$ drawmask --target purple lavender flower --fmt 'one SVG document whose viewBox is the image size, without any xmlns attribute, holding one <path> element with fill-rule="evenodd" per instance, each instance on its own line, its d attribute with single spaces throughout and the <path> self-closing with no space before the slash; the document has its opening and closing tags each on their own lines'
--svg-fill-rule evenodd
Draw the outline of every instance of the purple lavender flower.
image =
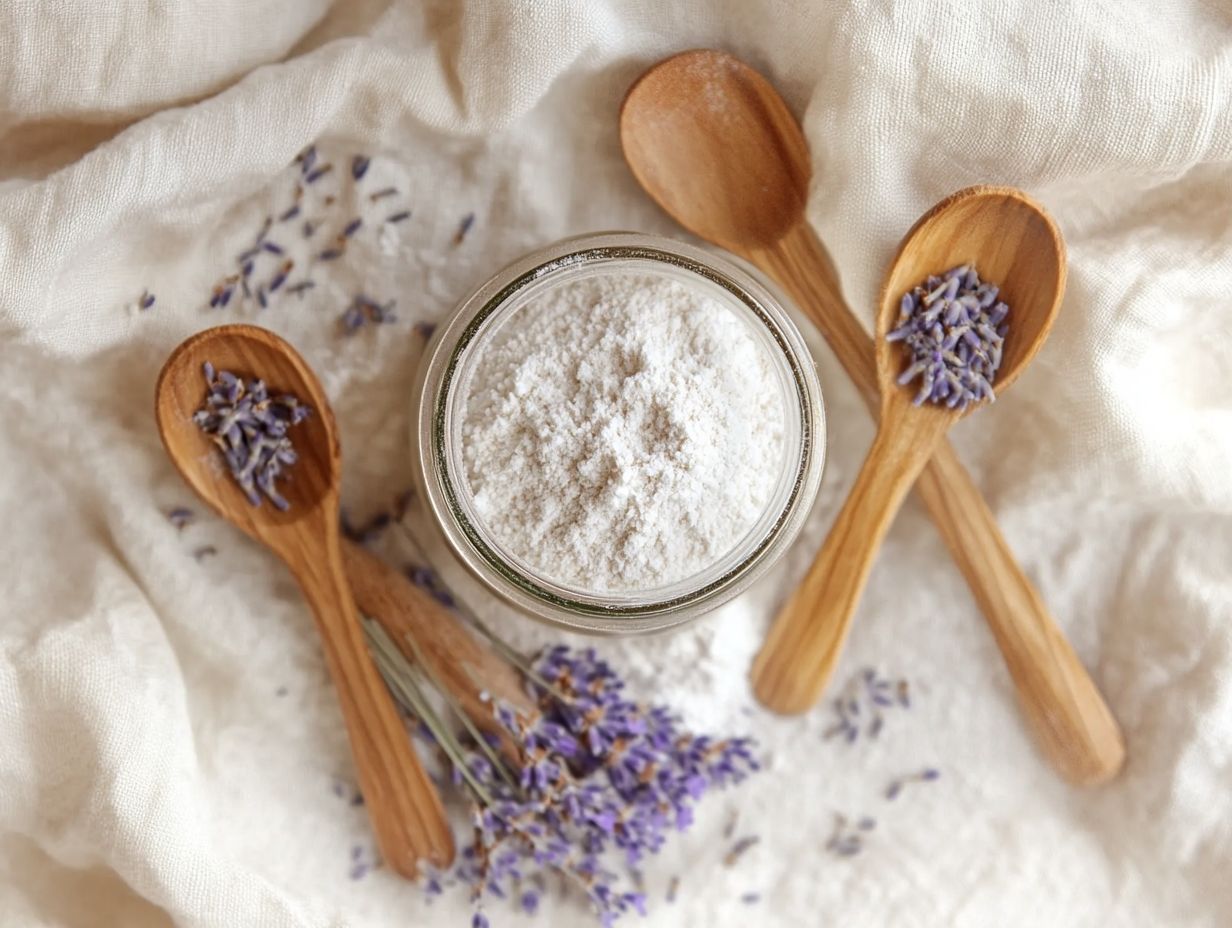
<svg viewBox="0 0 1232 928">
<path fill-rule="evenodd" d="M 412 214 L 410 210 L 403 210 L 387 216 L 385 221 L 388 223 L 395 224 L 402 222 L 410 218 Z"/>
<path fill-rule="evenodd" d="M 148 290 L 142 290 L 144 291 L 139 299 L 138 304 L 139 309 L 143 311 L 151 308 L 154 304 L 156 299 L 154 294 Z"/>
<path fill-rule="evenodd" d="M 193 422 L 209 435 L 222 454 L 231 474 L 254 506 L 260 505 L 262 493 L 279 509 L 285 511 L 290 505 L 276 489 L 276 482 L 298 459 L 287 432 L 310 415 L 310 408 L 291 395 L 272 397 L 261 379 L 246 382 L 229 371 L 217 371 L 207 362 L 204 367 L 207 390 L 205 405 L 194 413 Z"/>
<path fill-rule="evenodd" d="M 694 805 L 711 789 L 738 782 L 757 768 L 749 739 L 719 739 L 688 733 L 666 707 L 638 705 L 626 695 L 624 682 L 592 648 L 576 652 L 560 645 L 542 653 L 529 674 L 528 689 L 539 709 L 533 718 L 522 718 L 507 706 L 493 705 L 494 716 L 522 748 L 521 762 L 511 778 L 503 778 L 495 762 L 472 742 L 463 742 L 461 764 L 451 764 L 454 782 L 471 784 L 476 793 L 472 843 L 463 849 L 453 875 L 471 888 L 478 905 L 484 897 L 509 898 L 525 912 L 538 908 L 543 888 L 527 889 L 524 882 L 555 869 L 583 891 L 602 926 L 611 924 L 624 913 L 645 913 L 646 897 L 638 884 L 636 862 L 661 849 L 670 834 L 691 824 Z M 420 569 L 411 578 L 429 589 L 436 582 L 430 571 Z M 758 841 L 754 836 L 738 842 L 732 852 L 738 856 Z M 625 886 L 616 871 L 627 867 L 633 887 Z"/>
<path fill-rule="evenodd" d="M 361 155 L 356 155 L 352 158 L 351 165 L 351 172 L 352 178 L 356 181 L 361 180 L 368 171 L 371 161 L 367 156 Z"/>
<path fill-rule="evenodd" d="M 952 269 L 940 277 L 931 276 L 902 296 L 898 324 L 886 337 L 886 341 L 902 343 L 908 356 L 908 363 L 898 381 L 904 385 L 920 377 L 921 385 L 914 402 L 919 405 L 927 401 L 963 411 L 970 405 L 995 398 L 992 385 L 1001 363 L 1009 309 L 1005 303 L 997 301 L 999 287 L 981 282 L 973 266 L 963 265 Z"/>
<path fill-rule="evenodd" d="M 475 215 L 473 212 L 467 214 L 461 221 L 454 237 L 454 245 L 460 245 L 466 237 L 475 222 Z"/>
</svg>

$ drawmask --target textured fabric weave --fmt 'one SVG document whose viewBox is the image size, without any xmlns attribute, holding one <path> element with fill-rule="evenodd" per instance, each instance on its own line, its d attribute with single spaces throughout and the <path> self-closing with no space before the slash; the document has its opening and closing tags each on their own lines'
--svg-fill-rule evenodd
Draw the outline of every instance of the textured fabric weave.
<svg viewBox="0 0 1232 928">
<path fill-rule="evenodd" d="M 770 76 L 802 118 L 815 160 L 809 216 L 833 253 L 850 300 L 867 322 L 880 274 L 903 230 L 936 199 L 973 182 L 1023 186 L 1053 211 L 1070 244 L 1069 294 L 1049 344 L 1012 392 L 953 436 L 1011 544 L 1124 722 L 1131 758 L 1119 781 L 1090 793 L 1064 787 L 1032 748 L 992 639 L 917 502 L 907 504 L 872 575 L 838 680 L 867 665 L 910 679 L 916 699 L 872 743 L 825 740 L 829 708 L 787 721 L 752 710 L 744 674 L 775 607 L 817 550 L 871 438 L 871 423 L 832 356 L 811 331 L 832 425 L 826 484 L 804 536 L 772 576 L 718 614 L 668 639 L 600 643 L 643 695 L 679 705 L 695 726 L 760 736 L 770 768 L 736 793 L 709 800 L 694 831 L 645 868 L 653 925 L 1215 926 L 1232 924 L 1232 344 L 1232 13 L 1211 0 L 1160 3 L 858 0 L 831 3 L 465 0 L 48 3 L 0 0 L 0 905 L 5 928 L 465 925 L 467 901 L 456 894 L 427 906 L 420 891 L 381 871 L 351 880 L 352 846 L 370 854 L 363 809 L 347 802 L 354 771 L 309 617 L 285 569 L 209 515 L 178 532 L 162 513 L 194 501 L 161 450 L 152 417 L 154 375 L 174 343 L 210 323 L 256 319 L 291 339 L 321 373 L 342 425 L 346 506 L 359 517 L 389 503 L 410 481 L 408 394 L 422 343 L 412 323 L 434 320 L 510 258 L 567 235 L 616 227 L 681 235 L 642 195 L 620 158 L 615 114 L 628 83 L 658 57 L 699 44 L 730 48 Z M 313 270 L 317 288 L 265 310 L 206 308 L 209 292 L 269 213 L 289 205 L 293 156 L 313 140 L 335 164 L 333 224 L 360 210 L 368 222 L 344 260 Z M 355 290 L 398 301 L 399 322 L 342 338 L 336 320 Z M 446 570 L 470 602 L 526 647 L 558 637 L 505 611 Z M 838 859 L 824 848 L 836 814 L 877 818 L 861 855 Z M 392 183 L 412 219 L 377 231 L 383 208 L 362 195 Z M 887 782 L 928 765 L 943 775 L 886 802 Z M 584 925 L 579 902 L 546 903 L 540 925 Z M 375 158 L 356 199 L 345 167 L 355 151 Z M 762 840 L 731 869 L 721 863 L 728 843 L 755 832 Z M 381 552 L 401 562 L 420 556 L 394 535 Z M 303 249 L 294 223 L 270 233 Z M 158 301 L 145 313 L 133 305 L 147 286 Z M 675 904 L 662 900 L 674 874 L 682 878 Z M 465 214 L 475 227 L 454 243 Z"/>
</svg>

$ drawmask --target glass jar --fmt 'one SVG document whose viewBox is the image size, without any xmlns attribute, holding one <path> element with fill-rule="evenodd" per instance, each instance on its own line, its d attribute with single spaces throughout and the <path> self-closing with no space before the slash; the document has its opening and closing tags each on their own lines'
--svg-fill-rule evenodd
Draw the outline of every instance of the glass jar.
<svg viewBox="0 0 1232 928">
<path fill-rule="evenodd" d="M 820 387 L 812 359 L 780 296 L 749 266 L 732 257 L 665 238 L 631 233 L 604 233 L 569 239 L 535 252 L 506 267 L 472 293 L 439 328 L 426 349 L 414 400 L 412 419 L 417 488 L 455 557 L 491 590 L 529 615 L 578 631 L 606 634 L 648 633 L 678 625 L 728 601 L 766 572 L 795 539 L 818 492 L 825 454 L 825 421 Z M 741 317 L 769 355 L 781 395 L 785 423 L 781 472 L 763 513 L 737 544 L 714 563 L 678 582 L 647 591 L 594 592 L 561 585 L 509 553 L 486 529 L 471 500 L 462 453 L 462 410 L 466 384 L 488 338 L 527 302 L 552 287 L 588 275 L 615 271 L 666 276 L 703 291 Z"/>
</svg>

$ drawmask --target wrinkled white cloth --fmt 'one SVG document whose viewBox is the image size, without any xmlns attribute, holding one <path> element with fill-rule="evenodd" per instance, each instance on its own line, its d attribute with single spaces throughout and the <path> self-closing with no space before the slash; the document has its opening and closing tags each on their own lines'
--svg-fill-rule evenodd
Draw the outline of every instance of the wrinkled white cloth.
<svg viewBox="0 0 1232 928">
<path fill-rule="evenodd" d="M 917 503 L 907 505 L 882 551 L 838 677 L 867 665 L 912 682 L 914 708 L 887 714 L 881 737 L 848 745 L 825 739 L 829 708 L 789 721 L 752 711 L 744 673 L 776 603 L 817 549 L 871 437 L 871 424 L 830 353 L 812 335 L 831 416 L 826 486 L 803 538 L 768 579 L 719 613 L 665 640 L 601 642 L 639 694 L 676 704 L 695 726 L 759 736 L 769 768 L 738 790 L 707 799 L 695 828 L 645 867 L 652 925 L 1228 926 L 1232 917 L 1232 255 L 1232 13 L 1210 0 L 1078 3 L 860 0 L 833 3 L 459 0 L 62 4 L 0 1 L 0 820 L 0 924 L 8 928 L 463 925 L 469 905 L 460 893 L 434 902 L 382 870 L 351 880 L 352 847 L 371 853 L 363 812 L 332 790 L 353 778 L 343 730 L 307 613 L 284 569 L 233 530 L 206 514 L 178 532 L 162 513 L 195 502 L 162 453 L 151 414 L 154 377 L 168 350 L 188 333 L 223 320 L 256 319 L 292 339 L 321 373 L 342 425 L 346 506 L 359 516 L 385 505 L 409 482 L 408 391 L 422 344 L 412 323 L 436 318 L 511 257 L 566 235 L 615 227 L 682 235 L 642 195 L 620 158 L 615 113 L 628 83 L 654 60 L 687 46 L 725 46 L 769 75 L 804 119 L 816 171 L 808 213 L 840 266 L 849 300 L 868 317 L 879 275 L 903 230 L 937 198 L 973 182 L 1017 184 L 1054 212 L 1070 244 L 1069 294 L 1051 341 L 1015 389 L 953 436 L 1012 545 L 1125 725 L 1131 758 L 1121 778 L 1098 791 L 1063 786 L 1031 746 L 993 641 Z M 283 294 L 267 311 L 205 305 L 267 213 L 289 206 L 293 156 L 313 140 L 337 166 L 307 197 L 332 223 L 362 211 L 369 226 L 301 299 Z M 398 301 L 399 322 L 340 337 L 336 317 L 357 289 Z M 877 819 L 861 854 L 841 859 L 825 849 L 836 814 Z M 559 638 L 468 591 L 475 605 L 524 646 Z M 412 219 L 376 231 L 384 212 L 363 195 L 391 183 Z M 537 920 L 548 927 L 588 923 L 577 899 L 549 899 Z M 943 775 L 885 800 L 889 780 L 930 765 Z M 355 151 L 373 155 L 371 175 L 353 195 L 345 160 Z M 762 839 L 732 867 L 721 862 L 729 843 L 751 833 Z M 271 233 L 302 254 L 305 246 L 291 222 Z M 404 561 L 417 555 L 393 535 L 381 551 Z M 682 880 L 674 905 L 662 899 L 674 874 Z M 157 302 L 144 313 L 134 305 L 147 286 Z M 455 232 L 468 212 L 476 223 L 459 244 Z M 494 924 L 520 923 L 494 905 Z"/>
</svg>

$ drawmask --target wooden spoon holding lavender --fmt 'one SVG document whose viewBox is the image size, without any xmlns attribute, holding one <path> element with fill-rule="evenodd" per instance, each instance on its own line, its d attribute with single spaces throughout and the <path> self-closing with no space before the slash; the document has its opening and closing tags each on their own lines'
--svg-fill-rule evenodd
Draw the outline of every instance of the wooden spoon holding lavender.
<svg viewBox="0 0 1232 928">
<path fill-rule="evenodd" d="M 339 525 L 340 450 L 332 413 L 321 385 L 301 357 L 283 340 L 259 326 L 227 325 L 196 334 L 177 347 L 163 367 L 157 384 L 156 415 L 161 438 L 175 466 L 198 495 L 220 514 L 280 556 L 295 575 L 314 612 L 330 672 L 336 685 L 357 768 L 357 774 L 382 857 L 395 872 L 413 878 L 422 859 L 444 868 L 453 859 L 453 840 L 440 798 L 414 752 L 398 712 L 366 648 L 364 634 L 344 571 Z"/>
<path fill-rule="evenodd" d="M 975 187 L 957 192 L 928 211 L 905 236 L 887 274 L 876 319 L 876 365 L 882 399 L 878 431 L 854 487 L 806 577 L 778 615 L 751 672 L 756 696 L 768 707 L 784 713 L 802 712 L 817 700 L 834 669 L 876 552 L 905 496 L 953 422 L 993 399 L 991 379 L 1000 393 L 1010 386 L 1039 350 L 1050 331 L 1060 305 L 1066 278 L 1064 244 L 1051 218 L 1029 197 L 1013 188 Z M 976 268 L 1000 289 L 977 282 Z M 906 360 L 898 342 L 908 347 Z"/>
</svg>

